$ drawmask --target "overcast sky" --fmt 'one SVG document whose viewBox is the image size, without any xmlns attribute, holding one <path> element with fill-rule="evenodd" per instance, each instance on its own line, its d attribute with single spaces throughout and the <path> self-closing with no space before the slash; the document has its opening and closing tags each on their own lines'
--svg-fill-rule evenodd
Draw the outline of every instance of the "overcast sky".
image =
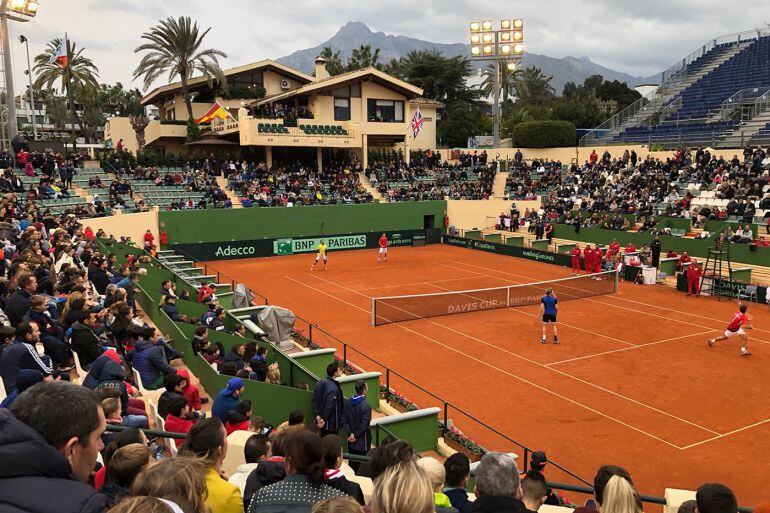
<svg viewBox="0 0 770 513">
<path fill-rule="evenodd" d="M 99 67 L 101 81 L 111 83 L 118 81 L 129 87 L 141 85 L 131 81 L 131 74 L 140 58 L 133 50 L 140 44 L 140 35 L 158 20 L 170 16 L 190 15 L 204 27 L 212 27 L 206 41 L 207 45 L 224 51 L 228 56 L 221 66 L 230 67 L 266 58 L 278 58 L 299 49 L 315 46 L 328 39 L 347 21 L 363 21 L 373 30 L 445 43 L 464 42 L 467 38 L 468 20 L 524 17 L 526 51 L 555 57 L 586 56 L 599 64 L 635 75 L 650 75 L 663 70 L 713 37 L 763 26 L 770 21 L 770 8 L 767 0 L 737 0 L 729 4 L 713 0 L 656 0 L 634 1 L 607 0 L 487 0 L 483 2 L 463 0 L 220 0 L 40 0 L 39 15 L 30 23 L 10 23 L 17 94 L 25 83 L 26 55 L 16 36 L 23 33 L 29 38 L 32 57 L 43 50 L 48 40 L 67 33 Z"/>
</svg>

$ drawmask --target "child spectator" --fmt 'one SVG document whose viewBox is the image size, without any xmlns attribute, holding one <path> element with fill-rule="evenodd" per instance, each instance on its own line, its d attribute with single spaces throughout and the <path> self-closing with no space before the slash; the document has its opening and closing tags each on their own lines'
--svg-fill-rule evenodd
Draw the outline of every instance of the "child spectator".
<svg viewBox="0 0 770 513">
<path fill-rule="evenodd" d="M 164 419 L 165 421 L 165 427 L 167 431 L 175 433 L 188 433 L 195 424 L 196 420 L 188 418 L 190 413 L 190 409 L 187 400 L 183 397 L 175 397 L 168 403 L 168 412 Z"/>
<path fill-rule="evenodd" d="M 237 430 L 248 430 L 251 416 L 252 404 L 248 399 L 243 401 L 240 401 L 235 409 L 228 411 L 225 426 L 228 435 Z"/>
</svg>

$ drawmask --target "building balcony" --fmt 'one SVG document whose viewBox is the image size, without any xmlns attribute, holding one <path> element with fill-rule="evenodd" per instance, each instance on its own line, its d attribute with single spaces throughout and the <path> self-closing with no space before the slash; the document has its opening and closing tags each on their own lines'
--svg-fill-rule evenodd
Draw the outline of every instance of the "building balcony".
<svg viewBox="0 0 770 513">
<path fill-rule="evenodd" d="M 318 120 L 304 119 L 297 120 L 297 126 L 286 126 L 283 119 L 254 118 L 245 114 L 245 109 L 239 112 L 240 145 L 268 146 L 307 147 L 353 148 L 360 148 L 362 144 L 360 133 L 356 124 L 348 122 L 335 122 L 323 123 Z"/>
<path fill-rule="evenodd" d="M 186 122 L 161 120 L 162 121 L 154 120 L 147 125 L 145 132 L 145 138 L 148 145 L 163 139 L 184 140 L 187 134 Z"/>
</svg>

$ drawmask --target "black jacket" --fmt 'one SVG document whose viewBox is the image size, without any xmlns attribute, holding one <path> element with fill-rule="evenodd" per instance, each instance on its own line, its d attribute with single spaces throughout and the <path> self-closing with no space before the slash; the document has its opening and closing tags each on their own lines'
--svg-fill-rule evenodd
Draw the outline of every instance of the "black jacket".
<svg viewBox="0 0 770 513">
<path fill-rule="evenodd" d="M 98 513 L 106 510 L 106 498 L 87 485 L 77 481 L 73 475 L 68 461 L 37 432 L 14 417 L 9 410 L 3 408 L 0 412 L 0 459 L 3 463 L 0 467 L 0 510 L 4 513 L 49 513 L 53 511 L 60 513 Z"/>
<path fill-rule="evenodd" d="M 24 290 L 18 290 L 8 297 L 4 310 L 12 325 L 15 326 L 21 321 L 29 309 L 31 294 Z"/>
<path fill-rule="evenodd" d="M 70 341 L 71 347 L 77 354 L 79 358 L 81 366 L 85 367 L 89 367 L 103 352 L 101 344 L 98 338 L 90 327 L 78 321 L 73 324 L 71 328 L 72 329 Z"/>
<path fill-rule="evenodd" d="M 329 432 L 336 432 L 341 428 L 344 414 L 344 397 L 340 386 L 338 382 L 332 378 L 327 377 L 316 384 L 313 394 L 313 411 L 316 416 L 320 416 L 325 422 L 323 429 Z"/>
<path fill-rule="evenodd" d="M 371 446 L 371 437 L 370 424 L 372 416 L 371 407 L 364 396 L 355 396 L 345 401 L 343 425 L 347 432 L 354 435 L 357 441 L 353 442 L 348 442 L 349 449 L 361 452 L 365 452 L 369 450 Z"/>
<path fill-rule="evenodd" d="M 512 496 L 481 496 L 476 499 L 471 509 L 471 513 L 529 513 L 522 501 Z"/>
<path fill-rule="evenodd" d="M 243 499 L 244 511 L 248 511 L 248 507 L 254 494 L 263 487 L 279 482 L 286 476 L 285 471 L 285 464 L 281 461 L 263 461 L 258 464 L 257 468 L 252 471 L 247 478 L 244 488 Z"/>
<path fill-rule="evenodd" d="M 110 279 L 105 270 L 98 267 L 93 267 L 89 269 L 88 276 L 89 280 L 93 283 L 96 289 L 99 294 L 104 294 L 107 286 L 110 284 Z"/>
<path fill-rule="evenodd" d="M 263 357 L 258 357 L 256 354 L 250 361 L 250 365 L 252 370 L 256 375 L 255 380 L 264 382 L 266 380 L 268 368 L 267 363 Z"/>
<path fill-rule="evenodd" d="M 365 505 L 364 496 L 361 488 L 359 484 L 355 482 L 347 480 L 347 478 L 339 472 L 340 476 L 326 480 L 325 484 L 342 492 L 356 500 L 361 506 Z"/>
<path fill-rule="evenodd" d="M 450 500 L 452 506 L 457 509 L 461 513 L 470 513 L 473 503 L 474 502 L 468 500 L 468 494 L 466 490 L 459 488 L 454 488 L 450 489 L 445 489 L 443 492 Z"/>
</svg>

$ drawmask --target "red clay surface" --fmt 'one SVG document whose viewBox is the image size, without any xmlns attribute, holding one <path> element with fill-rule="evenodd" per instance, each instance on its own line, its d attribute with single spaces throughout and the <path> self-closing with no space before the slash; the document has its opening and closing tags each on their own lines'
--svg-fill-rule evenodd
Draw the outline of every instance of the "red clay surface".
<svg viewBox="0 0 770 513">
<path fill-rule="evenodd" d="M 270 303 L 288 308 L 457 407 L 532 448 L 546 451 L 549 457 L 591 482 L 597 466 L 611 462 L 628 468 L 641 494 L 662 495 L 666 487 L 692 489 L 705 482 L 722 481 L 734 489 L 741 505 L 752 506 L 767 499 L 766 492 L 770 454 L 770 311 L 766 305 L 751 305 L 755 329 L 749 332 L 751 356 L 741 358 L 736 338 L 709 349 L 705 340 L 720 334 L 735 311 L 735 302 L 689 297 L 668 287 L 622 284 L 619 293 L 560 303 L 559 320 L 560 345 L 540 345 L 539 306 L 484 311 L 371 327 L 371 297 L 493 287 L 570 276 L 566 268 L 451 246 L 433 245 L 424 248 L 391 248 L 389 262 L 378 264 L 376 249 L 330 253 L 328 270 L 309 270 L 313 254 L 208 263 L 270 299 Z M 453 409 L 448 416 L 469 436 L 490 449 L 515 449 L 509 443 Z M 421 406 L 439 405 L 436 400 L 394 377 L 390 386 Z M 349 351 L 348 360 L 366 370 L 382 370 L 375 364 Z M 550 480 L 575 483 L 553 468 L 546 472 Z M 314 341 L 323 346 L 340 347 L 316 331 Z"/>
</svg>

